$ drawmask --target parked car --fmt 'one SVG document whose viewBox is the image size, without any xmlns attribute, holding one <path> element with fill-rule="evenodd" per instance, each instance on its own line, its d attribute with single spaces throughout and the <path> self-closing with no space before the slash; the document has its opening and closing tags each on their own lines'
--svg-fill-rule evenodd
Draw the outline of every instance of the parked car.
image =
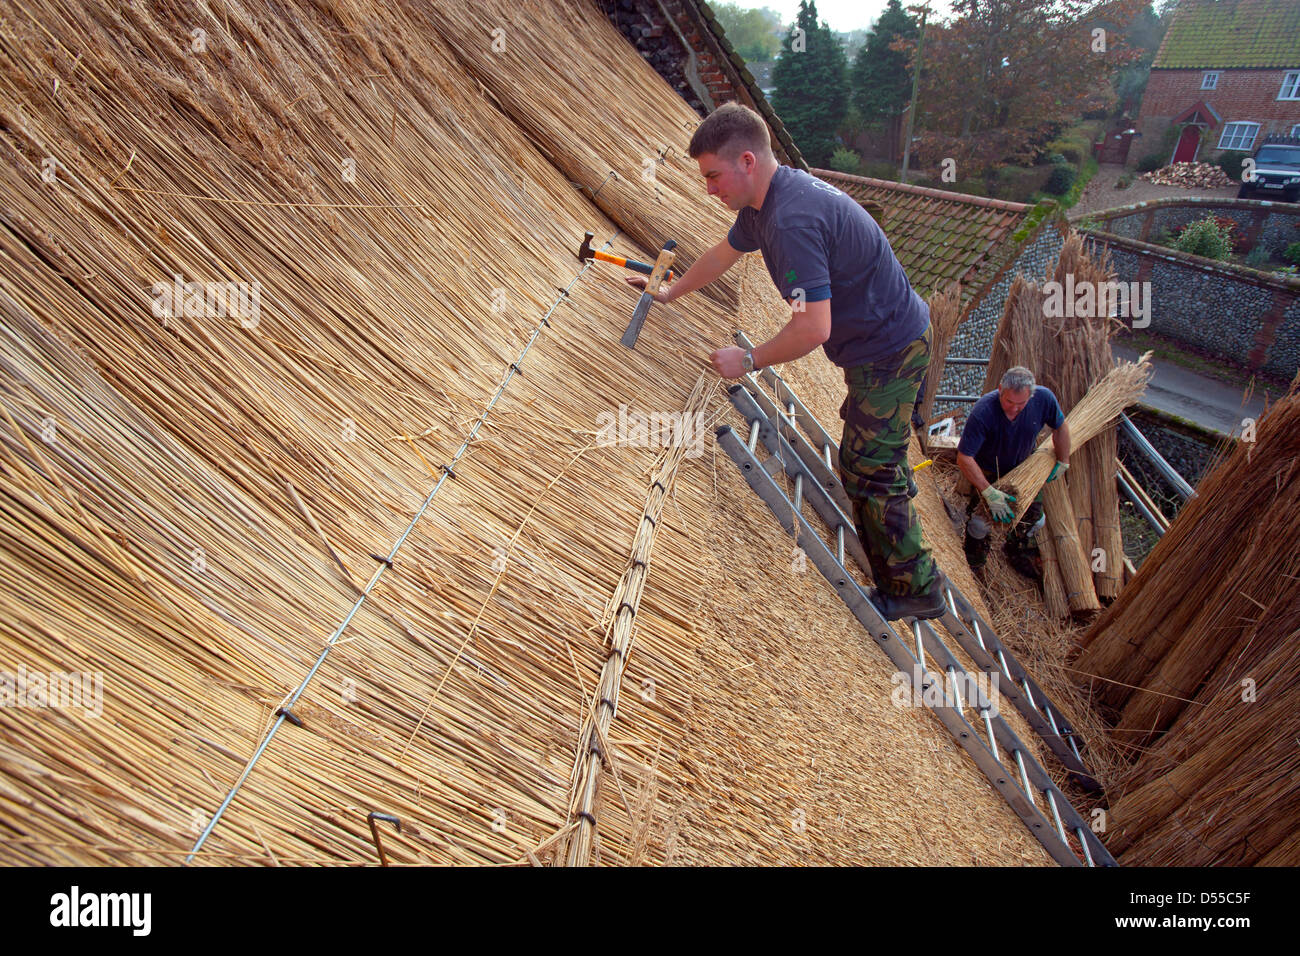
<svg viewBox="0 0 1300 956">
<path fill-rule="evenodd" d="M 1256 193 L 1256 198 L 1267 198 L 1278 197 L 1288 202 L 1297 202 L 1300 198 L 1300 137 L 1269 136 L 1265 138 L 1254 155 L 1254 182 L 1242 182 L 1238 195 L 1240 199 Z"/>
</svg>

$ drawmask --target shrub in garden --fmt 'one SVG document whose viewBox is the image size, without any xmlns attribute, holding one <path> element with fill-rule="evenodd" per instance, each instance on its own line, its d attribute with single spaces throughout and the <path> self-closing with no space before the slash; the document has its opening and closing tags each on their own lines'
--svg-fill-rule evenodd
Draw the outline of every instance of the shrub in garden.
<svg viewBox="0 0 1300 956">
<path fill-rule="evenodd" d="M 1052 166 L 1051 174 L 1043 190 L 1056 195 L 1063 195 L 1069 192 L 1076 178 L 1077 170 L 1067 164 L 1059 163 Z"/>
<path fill-rule="evenodd" d="M 829 168 L 847 174 L 857 174 L 861 161 L 860 155 L 856 152 L 847 148 L 841 147 L 834 150 L 829 161 Z"/>
<path fill-rule="evenodd" d="M 1173 248 L 1186 253 L 1218 260 L 1227 260 L 1232 248 L 1231 238 L 1212 216 L 1189 224 L 1181 229 L 1173 243 Z"/>
</svg>

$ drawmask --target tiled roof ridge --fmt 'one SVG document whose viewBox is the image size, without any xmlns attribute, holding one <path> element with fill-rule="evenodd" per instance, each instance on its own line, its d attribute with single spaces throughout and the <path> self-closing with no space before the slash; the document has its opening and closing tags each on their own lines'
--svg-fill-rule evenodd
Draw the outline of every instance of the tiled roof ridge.
<svg viewBox="0 0 1300 956">
<path fill-rule="evenodd" d="M 961 202 L 974 206 L 1026 214 L 1032 207 L 1031 205 L 943 190 L 854 175 L 826 169 L 810 168 L 809 172 L 821 178 L 834 177 L 842 179 L 851 183 L 889 189 L 948 201 Z"/>
<path fill-rule="evenodd" d="M 808 169 L 808 165 L 792 136 L 786 128 L 747 66 L 745 61 L 725 35 L 725 29 L 706 0 L 682 0 L 682 7 L 704 30 L 718 47 L 721 55 L 718 63 L 734 84 L 742 88 L 751 100 L 755 109 L 766 120 L 775 138 L 786 154 L 792 167 Z"/>
</svg>

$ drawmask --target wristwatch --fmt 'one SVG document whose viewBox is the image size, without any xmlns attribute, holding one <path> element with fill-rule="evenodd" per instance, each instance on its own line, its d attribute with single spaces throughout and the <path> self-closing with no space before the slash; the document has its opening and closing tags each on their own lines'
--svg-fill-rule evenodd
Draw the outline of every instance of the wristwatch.
<svg viewBox="0 0 1300 956">
<path fill-rule="evenodd" d="M 755 369 L 753 354 L 752 349 L 745 351 L 742 362 L 743 368 L 745 373 L 752 373 Z"/>
</svg>

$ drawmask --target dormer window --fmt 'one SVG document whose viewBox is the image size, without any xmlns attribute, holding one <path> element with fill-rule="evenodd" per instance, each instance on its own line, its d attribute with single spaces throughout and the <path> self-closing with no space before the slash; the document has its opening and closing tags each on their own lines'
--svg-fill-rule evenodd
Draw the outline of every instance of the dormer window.
<svg viewBox="0 0 1300 956">
<path fill-rule="evenodd" d="M 1203 75 L 1201 90 L 1216 90 L 1220 73 L 1216 72 L 1205 72 Z"/>
</svg>

